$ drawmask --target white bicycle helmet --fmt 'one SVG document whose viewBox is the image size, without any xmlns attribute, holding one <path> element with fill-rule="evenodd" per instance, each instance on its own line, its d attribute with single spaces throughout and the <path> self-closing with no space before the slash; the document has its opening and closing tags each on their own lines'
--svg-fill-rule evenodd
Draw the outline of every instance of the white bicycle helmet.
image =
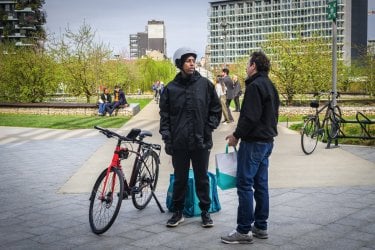
<svg viewBox="0 0 375 250">
<path fill-rule="evenodd" d="M 178 49 L 177 49 L 173 57 L 173 61 L 178 68 L 181 69 L 183 64 L 183 60 L 182 60 L 184 56 L 188 55 L 192 55 L 196 60 L 197 56 L 197 52 L 196 51 L 191 49 L 187 47 L 182 47 Z"/>
</svg>

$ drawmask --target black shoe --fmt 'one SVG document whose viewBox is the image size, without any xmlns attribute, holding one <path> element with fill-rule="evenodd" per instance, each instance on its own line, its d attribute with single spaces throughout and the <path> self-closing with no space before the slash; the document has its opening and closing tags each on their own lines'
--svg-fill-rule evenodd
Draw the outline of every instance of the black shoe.
<svg viewBox="0 0 375 250">
<path fill-rule="evenodd" d="M 166 226 L 169 227 L 175 227 L 177 226 L 184 221 L 184 217 L 183 216 L 182 211 L 178 211 L 174 213 L 172 217 L 168 220 Z"/>
<path fill-rule="evenodd" d="M 209 227 L 213 227 L 214 225 L 213 221 L 210 216 L 210 215 L 207 211 L 203 211 L 201 214 L 202 222 L 202 227 L 208 228 Z"/>
</svg>

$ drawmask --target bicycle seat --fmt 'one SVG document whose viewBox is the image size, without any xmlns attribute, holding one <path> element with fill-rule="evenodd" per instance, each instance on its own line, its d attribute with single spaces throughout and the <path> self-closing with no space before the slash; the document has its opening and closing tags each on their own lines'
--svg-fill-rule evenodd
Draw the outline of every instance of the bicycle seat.
<svg viewBox="0 0 375 250">
<path fill-rule="evenodd" d="M 317 101 L 311 101 L 310 103 L 310 107 L 314 108 L 318 108 L 319 106 L 319 102 Z"/>
<path fill-rule="evenodd" d="M 140 134 L 139 135 L 140 137 L 144 137 L 148 136 L 152 137 L 152 133 L 151 132 L 146 130 L 142 130 Z"/>
</svg>

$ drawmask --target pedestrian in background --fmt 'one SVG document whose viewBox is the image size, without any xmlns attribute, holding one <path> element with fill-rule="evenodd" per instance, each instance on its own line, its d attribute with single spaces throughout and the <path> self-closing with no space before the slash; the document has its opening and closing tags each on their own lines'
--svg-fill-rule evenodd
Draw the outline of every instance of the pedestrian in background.
<svg viewBox="0 0 375 250">
<path fill-rule="evenodd" d="M 237 214 L 237 228 L 227 235 L 221 237 L 222 242 L 230 244 L 239 243 L 253 243 L 253 236 L 263 239 L 269 238 L 267 230 L 268 226 L 267 222 L 269 215 L 268 167 L 269 165 L 269 157 L 272 153 L 274 137 L 277 136 L 277 126 L 280 102 L 278 92 L 268 76 L 270 68 L 270 61 L 263 52 L 253 52 L 247 65 L 247 73 L 246 88 L 241 111 L 237 126 L 234 133 L 226 137 L 229 146 L 236 146 L 239 140 L 241 140 L 237 157 L 237 192 L 239 199 L 239 204 Z M 253 199 L 255 199 L 255 211 L 253 207 Z"/>
<path fill-rule="evenodd" d="M 220 75 L 216 77 L 215 89 L 217 94 L 220 100 L 222 111 L 224 118 L 223 124 L 224 123 L 228 123 L 230 122 L 227 109 L 226 102 L 226 88 L 222 80 Z"/>
<path fill-rule="evenodd" d="M 106 106 L 110 104 L 112 100 L 111 99 L 111 95 L 109 93 L 109 89 L 104 87 L 103 92 L 100 96 L 99 101 L 99 106 L 98 115 L 101 116 L 105 115 L 106 111 Z"/>
<path fill-rule="evenodd" d="M 167 222 L 167 227 L 175 227 L 184 221 L 183 213 L 185 197 L 188 181 L 188 177 L 190 165 L 192 165 L 195 181 L 196 193 L 199 200 L 199 206 L 201 210 L 202 227 L 212 227 L 214 224 L 208 212 L 211 204 L 209 192 L 210 188 L 209 179 L 207 174 L 210 150 L 213 146 L 212 137 L 212 131 L 217 128 L 220 123 L 221 117 L 221 108 L 219 99 L 215 91 L 214 85 L 206 78 L 202 76 L 195 70 L 197 54 L 194 50 L 184 47 L 179 49 L 174 53 L 173 60 L 180 71 L 170 83 L 166 85 L 160 100 L 160 133 L 165 144 L 165 150 L 167 154 L 172 156 L 172 162 L 174 170 L 174 178 L 172 201 L 174 209 L 173 215 Z"/>
<path fill-rule="evenodd" d="M 106 111 L 107 111 L 109 116 L 111 116 L 115 109 L 119 108 L 120 105 L 124 105 L 126 108 L 128 105 L 127 101 L 125 95 L 125 94 L 118 84 L 116 87 L 115 85 L 114 95 L 114 99 L 112 103 L 108 105 L 106 105 Z"/>
<path fill-rule="evenodd" d="M 235 75 L 233 75 L 234 94 L 234 98 L 235 108 L 234 112 L 240 112 L 240 100 L 239 102 L 240 97 L 242 94 L 241 85 L 239 81 L 237 76 Z"/>
<path fill-rule="evenodd" d="M 228 112 L 229 122 L 233 122 L 234 121 L 230 108 L 231 101 L 233 100 L 234 96 L 234 87 L 232 79 L 229 76 L 229 69 L 225 68 L 223 69 L 222 70 L 222 79 L 225 85 L 226 89 L 226 104 Z"/>
</svg>

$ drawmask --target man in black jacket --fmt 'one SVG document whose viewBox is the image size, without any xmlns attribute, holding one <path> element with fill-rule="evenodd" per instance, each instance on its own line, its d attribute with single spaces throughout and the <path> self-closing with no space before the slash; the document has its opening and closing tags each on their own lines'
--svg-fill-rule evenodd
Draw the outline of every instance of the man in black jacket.
<svg viewBox="0 0 375 250">
<path fill-rule="evenodd" d="M 278 93 L 274 85 L 268 77 L 268 73 L 270 68 L 270 61 L 263 52 L 254 52 L 251 57 L 247 66 L 247 74 L 249 78 L 246 81 L 246 90 L 237 126 L 234 133 L 226 137 L 229 146 L 236 146 L 239 140 L 241 140 L 237 158 L 237 191 L 239 199 L 239 204 L 237 214 L 237 228 L 226 236 L 221 237 L 222 242 L 230 244 L 237 243 L 253 243 L 253 236 L 264 239 L 268 238 L 267 227 L 267 221 L 269 213 L 268 174 L 269 157 L 272 152 L 274 138 L 277 134 L 278 111 L 280 102 Z M 256 203 L 255 212 L 253 208 L 253 196 Z"/>
<path fill-rule="evenodd" d="M 199 206 L 202 211 L 202 227 L 213 227 L 213 222 L 208 212 L 211 202 L 209 195 L 209 180 L 207 174 L 210 150 L 212 147 L 212 131 L 220 124 L 221 116 L 221 106 L 213 84 L 206 78 L 201 76 L 195 69 L 196 52 L 188 48 L 183 47 L 177 50 L 174 55 L 174 62 L 180 71 L 172 81 L 168 83 L 160 97 L 160 133 L 165 144 L 165 149 L 166 153 L 172 156 L 172 161 L 175 179 L 173 189 L 173 206 L 175 210 L 173 216 L 167 222 L 167 227 L 174 227 L 179 225 L 184 219 L 182 214 L 187 186 L 189 169 L 191 160 L 194 173 L 196 188 L 196 192 L 199 199 Z"/>
</svg>

